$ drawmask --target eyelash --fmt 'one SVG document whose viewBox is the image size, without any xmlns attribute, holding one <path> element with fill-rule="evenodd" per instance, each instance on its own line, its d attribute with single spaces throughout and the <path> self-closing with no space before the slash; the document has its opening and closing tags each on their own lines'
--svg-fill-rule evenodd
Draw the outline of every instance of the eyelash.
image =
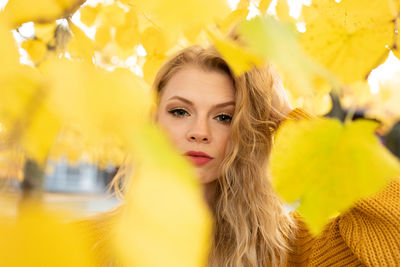
<svg viewBox="0 0 400 267">
<path fill-rule="evenodd" d="M 181 118 L 185 116 L 189 116 L 190 115 L 189 112 L 182 108 L 176 108 L 168 111 L 172 116 L 179 118 Z M 230 124 L 231 120 L 232 120 L 232 116 L 229 115 L 224 113 L 220 113 L 222 114 L 218 114 L 215 118 L 219 118 L 217 121 L 224 124 Z"/>
</svg>

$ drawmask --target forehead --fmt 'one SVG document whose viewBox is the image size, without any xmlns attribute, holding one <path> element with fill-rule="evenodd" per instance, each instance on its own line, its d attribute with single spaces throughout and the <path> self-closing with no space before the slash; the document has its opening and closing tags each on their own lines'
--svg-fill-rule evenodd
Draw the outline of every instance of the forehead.
<svg viewBox="0 0 400 267">
<path fill-rule="evenodd" d="M 230 77 L 226 74 L 218 71 L 206 70 L 193 66 L 185 66 L 174 74 L 167 83 L 165 87 L 163 88 L 161 96 L 161 101 L 166 100 L 176 95 L 186 98 L 195 103 L 209 103 L 211 102 L 217 104 L 226 101 L 233 101 L 235 97 L 235 91 L 233 83 Z"/>
</svg>

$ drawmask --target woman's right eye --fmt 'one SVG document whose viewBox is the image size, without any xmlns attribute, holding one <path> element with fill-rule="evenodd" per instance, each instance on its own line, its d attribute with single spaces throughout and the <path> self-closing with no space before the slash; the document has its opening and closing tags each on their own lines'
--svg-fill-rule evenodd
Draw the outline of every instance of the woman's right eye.
<svg viewBox="0 0 400 267">
<path fill-rule="evenodd" d="M 174 109 L 167 111 L 171 114 L 176 117 L 180 117 L 189 116 L 189 114 L 186 110 L 182 109 L 178 108 L 180 109 Z"/>
</svg>

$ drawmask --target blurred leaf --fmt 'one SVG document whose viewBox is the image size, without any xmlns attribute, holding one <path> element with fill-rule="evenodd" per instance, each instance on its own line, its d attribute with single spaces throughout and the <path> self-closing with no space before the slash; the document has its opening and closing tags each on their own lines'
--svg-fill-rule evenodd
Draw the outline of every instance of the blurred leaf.
<svg viewBox="0 0 400 267">
<path fill-rule="evenodd" d="M 290 12 L 289 5 L 287 0 L 278 0 L 277 2 L 276 11 L 277 17 L 278 17 L 280 21 L 290 22 L 294 22 L 294 18 L 290 16 Z"/>
<path fill-rule="evenodd" d="M 85 0 L 37 0 L 33 1 L 17 0 L 9 0 L 6 5 L 4 9 L 4 14 L 9 21 L 14 23 L 15 27 L 27 22 L 31 21 L 41 23 L 49 23 L 61 18 L 67 17 L 76 11 Z"/>
<path fill-rule="evenodd" d="M 217 22 L 218 27 L 222 33 L 226 34 L 227 33 L 231 30 L 231 27 L 233 27 L 239 22 L 246 19 L 247 16 L 249 12 L 250 11 L 246 8 L 242 8 L 244 9 L 237 9 L 232 12 L 225 18 L 218 23 Z"/>
<path fill-rule="evenodd" d="M 93 40 L 92 40 L 77 26 L 73 23 L 74 22 L 69 21 L 69 26 L 71 30 L 72 34 L 72 38 L 68 44 L 68 51 L 70 52 L 72 57 L 84 59 L 90 62 L 92 62 L 92 58 L 94 53 L 95 47 Z"/>
<path fill-rule="evenodd" d="M 103 22 L 104 20 L 103 24 L 114 27 L 117 27 L 124 24 L 125 22 L 125 14 L 124 10 L 115 3 L 111 5 L 103 5 L 102 8 L 100 15 L 101 15 Z"/>
<path fill-rule="evenodd" d="M 158 29 L 154 27 L 149 27 L 144 30 L 144 31 L 140 36 L 140 41 L 142 45 L 145 49 L 147 53 L 151 55 L 156 54 L 163 54 L 167 51 L 169 47 L 169 43 L 164 33 Z"/>
<path fill-rule="evenodd" d="M 37 107 L 35 109 L 33 114 L 30 114 L 31 116 L 29 123 L 22 133 L 22 138 L 21 143 L 23 146 L 27 155 L 38 163 L 40 164 L 44 164 L 50 150 L 53 145 L 58 134 L 60 129 L 61 125 L 60 119 L 44 104 L 39 102 Z M 46 96 L 44 96 L 43 100 L 46 100 Z"/>
<path fill-rule="evenodd" d="M 111 32 L 111 28 L 106 25 L 102 25 L 97 28 L 95 36 L 96 45 L 97 45 L 101 48 L 102 48 L 108 44 L 111 40 L 112 39 Z"/>
<path fill-rule="evenodd" d="M 129 50 L 133 49 L 138 43 L 139 41 L 139 24 L 136 12 L 134 10 L 130 10 L 126 15 L 125 24 L 121 25 L 116 28 L 115 39 L 117 43 L 122 49 Z"/>
<path fill-rule="evenodd" d="M 39 208 L 31 204 L 25 207 L 16 221 L 3 219 L 0 224 L 0 234 L 2 238 L 2 242 L 0 242 L 0 254 L 2 265 L 7 266 L 69 266 L 93 266 L 94 262 L 89 248 L 88 241 L 83 238 L 85 230 L 67 223 L 68 217 L 43 211 Z"/>
<path fill-rule="evenodd" d="M 142 133 L 142 137 L 137 145 L 138 163 L 135 167 L 135 176 L 132 180 L 126 196 L 126 205 L 123 213 L 119 220 L 115 242 L 117 248 L 124 266 L 151 266 L 180 267 L 205 266 L 207 262 L 211 230 L 211 218 L 203 198 L 200 185 L 194 177 L 194 173 L 182 156 L 175 152 L 161 133 L 152 127 L 146 127 Z"/>
<path fill-rule="evenodd" d="M 155 26 L 160 28 L 166 36 L 168 40 L 176 40 L 180 33 L 184 33 L 185 29 L 189 29 L 194 26 L 197 27 L 200 25 L 203 27 L 214 23 L 216 19 L 221 19 L 226 17 L 229 13 L 229 8 L 226 1 L 222 0 L 146 0 L 134 1 L 128 1 L 137 8 L 140 12 L 144 12 L 150 21 L 154 23 Z"/>
<path fill-rule="evenodd" d="M 155 55 L 153 56 L 148 56 L 143 66 L 143 73 L 145 81 L 150 85 L 153 83 L 156 74 L 159 69 L 165 61 L 166 61 L 167 57 L 163 55 Z"/>
<path fill-rule="evenodd" d="M 52 39 L 54 38 L 57 25 L 56 23 L 52 23 L 42 24 L 36 23 L 34 24 L 35 32 L 35 37 L 45 43 L 47 43 Z"/>
<path fill-rule="evenodd" d="M 261 66 L 264 62 L 263 58 L 259 55 L 249 50 L 244 47 L 238 45 L 235 41 L 228 39 L 223 39 L 211 33 L 210 35 L 214 44 L 217 49 L 228 63 L 232 69 L 235 75 L 240 75 L 247 71 L 256 66 Z"/>
<path fill-rule="evenodd" d="M 86 62 L 71 62 L 67 60 L 54 60 L 45 62 L 41 66 L 41 71 L 47 78 L 52 89 L 49 101 L 49 105 L 54 113 L 63 121 L 73 123 L 82 133 L 85 138 L 92 141 L 101 143 L 104 137 L 116 138 L 116 142 L 121 142 L 125 144 L 131 143 L 136 131 L 138 131 L 143 123 L 147 121 L 149 109 L 152 102 L 151 94 L 145 82 L 127 70 L 120 69 L 110 72 L 97 69 L 92 65 Z"/>
<path fill-rule="evenodd" d="M 26 50 L 30 57 L 32 61 L 36 64 L 42 60 L 45 56 L 47 51 L 47 44 L 42 41 L 34 39 L 30 39 L 26 40 L 21 43 L 21 47 Z"/>
<path fill-rule="evenodd" d="M 260 0 L 259 5 L 258 7 L 261 14 L 262 15 L 264 15 L 269 7 L 272 1 L 273 0 Z"/>
<path fill-rule="evenodd" d="M 12 73 L 15 69 L 19 67 L 19 54 L 16 43 L 12 35 L 11 30 L 8 25 L 5 21 L 0 19 L 0 62 L 2 66 L 7 66 L 7 68 L 0 68 L 0 84 L 3 77 L 7 77 L 9 73 Z"/>
<path fill-rule="evenodd" d="M 82 7 L 79 11 L 80 11 L 80 20 L 87 26 L 93 26 L 99 13 L 101 9 L 101 4 L 99 4 L 94 7 L 90 5 L 86 5 Z"/>
<path fill-rule="evenodd" d="M 360 120 L 343 125 L 339 121 L 331 119 L 315 119 L 296 122 L 288 121 L 280 127 L 275 140 L 276 142 L 271 157 L 271 167 L 274 186 L 279 194 L 289 203 L 297 201 L 301 204 L 298 209 L 314 234 L 319 233 L 332 215 L 338 212 L 343 212 L 355 202 L 361 198 L 369 196 L 383 188 L 389 180 L 400 174 L 400 165 L 396 158 L 380 144 L 379 140 L 373 133 L 377 126 L 376 122 Z"/>
<path fill-rule="evenodd" d="M 303 50 L 298 42 L 297 36 L 292 24 L 280 22 L 268 16 L 264 17 L 256 17 L 250 20 L 242 22 L 238 27 L 238 31 L 246 44 L 251 49 L 264 57 L 266 61 L 274 63 L 279 71 L 283 74 L 284 85 L 290 84 L 293 86 L 288 88 L 294 95 L 309 97 L 314 93 L 315 89 L 314 80 L 319 77 L 323 78 L 332 83 L 336 82 L 334 78 L 325 70 L 311 61 L 311 60 Z"/>
</svg>

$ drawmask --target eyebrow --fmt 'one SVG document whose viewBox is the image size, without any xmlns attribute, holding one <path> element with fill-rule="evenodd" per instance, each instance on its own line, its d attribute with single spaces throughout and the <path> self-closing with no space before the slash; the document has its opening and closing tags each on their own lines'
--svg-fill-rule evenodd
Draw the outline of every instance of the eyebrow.
<svg viewBox="0 0 400 267">
<path fill-rule="evenodd" d="M 189 100 L 185 98 L 178 96 L 173 96 L 169 98 L 168 99 L 168 100 L 177 99 L 183 102 L 193 106 L 195 104 Z M 213 106 L 217 108 L 233 105 L 233 106 L 235 105 L 235 101 L 227 101 L 229 102 L 220 103 Z"/>
</svg>

